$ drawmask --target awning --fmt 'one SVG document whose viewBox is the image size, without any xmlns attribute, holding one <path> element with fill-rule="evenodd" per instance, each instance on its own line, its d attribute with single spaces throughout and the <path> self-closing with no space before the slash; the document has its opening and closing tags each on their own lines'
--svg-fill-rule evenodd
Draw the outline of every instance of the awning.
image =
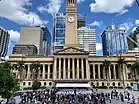
<svg viewBox="0 0 139 104">
<path fill-rule="evenodd" d="M 61 88 L 63 87 L 68 88 L 68 87 L 72 88 L 70 87 L 77 88 L 91 88 L 91 85 L 88 83 L 57 83 L 56 86 L 58 88 L 62 87 Z"/>
</svg>

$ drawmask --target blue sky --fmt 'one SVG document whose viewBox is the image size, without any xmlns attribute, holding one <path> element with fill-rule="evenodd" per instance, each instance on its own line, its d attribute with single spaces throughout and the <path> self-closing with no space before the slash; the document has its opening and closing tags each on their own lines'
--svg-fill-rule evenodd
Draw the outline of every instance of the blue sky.
<svg viewBox="0 0 139 104">
<path fill-rule="evenodd" d="M 65 1 L 67 0 L 1 0 L 0 5 L 0 26 L 4 27 L 7 31 L 8 30 L 11 36 L 10 37 L 9 48 L 8 55 L 10 55 L 12 51 L 13 46 L 19 42 L 20 32 L 21 27 L 37 25 L 46 25 L 51 33 L 52 33 L 52 19 L 54 14 L 59 12 L 64 14 L 65 10 Z M 139 14 L 139 8 L 136 3 L 135 0 L 77 0 L 78 2 L 77 7 L 78 5 L 78 14 L 81 15 L 85 15 L 86 13 L 86 25 L 96 29 L 97 52 L 97 55 L 102 55 L 101 36 L 101 34 L 104 30 L 106 28 L 113 23 L 113 24 L 117 25 L 121 28 L 126 30 L 126 35 L 127 35 L 135 29 L 139 24 L 139 17 L 138 12 Z M 33 17 L 34 19 L 34 24 L 33 21 Z"/>
</svg>

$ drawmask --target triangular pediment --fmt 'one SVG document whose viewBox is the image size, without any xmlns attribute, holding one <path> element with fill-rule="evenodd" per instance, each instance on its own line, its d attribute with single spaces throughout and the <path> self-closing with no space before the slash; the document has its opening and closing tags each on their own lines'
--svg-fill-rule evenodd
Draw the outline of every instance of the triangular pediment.
<svg viewBox="0 0 139 104">
<path fill-rule="evenodd" d="M 62 50 L 60 50 L 53 54 L 58 55 L 62 55 L 63 54 L 65 55 L 68 54 L 66 55 L 70 54 L 74 55 L 75 53 L 75 55 L 79 54 L 80 56 L 80 54 L 89 55 L 89 53 L 80 49 L 73 47 L 70 47 L 66 48 Z"/>
</svg>

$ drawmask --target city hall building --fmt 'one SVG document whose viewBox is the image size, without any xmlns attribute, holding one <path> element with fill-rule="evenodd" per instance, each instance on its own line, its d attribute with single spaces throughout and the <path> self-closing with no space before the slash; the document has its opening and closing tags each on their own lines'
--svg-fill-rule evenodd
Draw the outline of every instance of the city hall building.
<svg viewBox="0 0 139 104">
<path fill-rule="evenodd" d="M 77 15 L 76 0 L 67 0 L 66 3 L 66 28 L 65 33 L 66 31 L 65 42 L 65 48 L 56 52 L 55 52 L 53 56 L 35 56 L 20 54 L 12 54 L 9 58 L 9 62 L 13 64 L 17 64 L 18 61 L 23 61 L 25 64 L 25 69 L 23 74 L 24 78 L 24 79 L 21 83 L 22 88 L 23 87 L 31 87 L 33 80 L 33 73 L 31 67 L 32 63 L 39 63 L 41 66 L 38 73 L 36 73 L 35 77 L 41 82 L 42 86 L 54 86 L 58 83 L 88 83 L 93 86 L 93 85 L 98 87 L 103 86 L 114 87 L 118 87 L 129 86 L 133 84 L 131 83 L 137 82 L 137 74 L 131 69 L 131 65 L 135 63 L 138 60 L 134 57 L 135 56 L 131 54 L 120 55 L 126 60 L 128 65 L 127 66 L 123 66 L 123 73 L 122 73 L 117 64 L 118 58 L 120 57 L 114 56 L 109 57 L 99 56 L 90 56 L 88 52 L 81 50 L 78 48 L 77 37 Z M 103 65 L 104 60 L 107 60 L 111 62 L 110 68 L 106 69 L 105 69 Z M 17 71 L 13 71 L 13 75 L 17 76 L 18 72 Z"/>
</svg>

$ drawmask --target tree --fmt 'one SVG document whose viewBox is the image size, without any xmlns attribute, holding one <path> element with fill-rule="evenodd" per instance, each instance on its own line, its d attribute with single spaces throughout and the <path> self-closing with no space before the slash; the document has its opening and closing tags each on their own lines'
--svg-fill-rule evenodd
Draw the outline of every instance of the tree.
<svg viewBox="0 0 139 104">
<path fill-rule="evenodd" d="M 110 79 L 109 72 L 109 68 L 111 64 L 111 62 L 110 61 L 105 59 L 102 63 L 103 63 L 103 67 L 105 68 L 105 71 L 106 79 L 110 80 L 108 79 Z"/>
<path fill-rule="evenodd" d="M 41 82 L 40 82 L 36 80 L 35 80 L 32 85 L 32 90 L 36 90 L 40 88 L 41 86 Z"/>
<path fill-rule="evenodd" d="M 40 63 L 36 62 L 37 63 L 33 63 L 31 66 L 31 69 L 33 73 L 33 80 L 37 79 L 38 77 L 39 68 L 41 67 Z M 36 78 L 35 76 L 36 74 Z"/>
<path fill-rule="evenodd" d="M 122 58 L 121 54 L 120 57 L 119 57 L 117 62 L 118 68 L 120 68 L 121 75 L 119 75 L 123 77 L 122 78 L 121 80 L 123 80 L 123 87 L 125 87 L 124 74 L 124 65 L 128 66 L 127 65 L 127 60 L 126 62 L 125 58 Z"/>
<path fill-rule="evenodd" d="M 11 97 L 13 90 L 14 87 L 17 86 L 18 80 L 13 77 L 10 72 L 11 71 L 7 71 L 9 70 L 9 65 L 5 62 L 6 63 L 1 63 L 0 66 L 0 96 L 2 96 L 2 98 L 6 98 L 8 103 L 8 99 Z"/>
<path fill-rule="evenodd" d="M 136 71 L 139 76 L 139 62 L 135 62 L 131 67 L 133 69 L 134 73 L 134 76 L 136 80 L 136 73 L 135 75 Z"/>
<path fill-rule="evenodd" d="M 16 65 L 14 66 L 17 71 L 18 71 L 18 75 L 20 79 L 20 81 L 23 81 L 24 79 L 24 68 L 25 70 L 24 62 L 22 61 L 18 61 Z"/>
</svg>

